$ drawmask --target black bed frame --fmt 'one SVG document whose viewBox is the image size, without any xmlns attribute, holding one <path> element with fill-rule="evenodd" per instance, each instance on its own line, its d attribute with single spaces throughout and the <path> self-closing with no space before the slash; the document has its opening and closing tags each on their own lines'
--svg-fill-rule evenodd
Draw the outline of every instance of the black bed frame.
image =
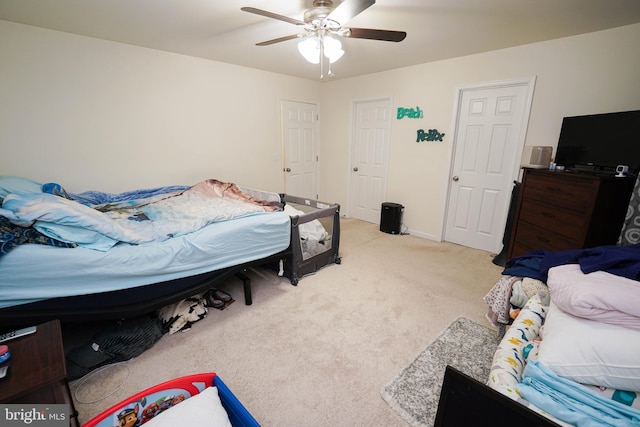
<svg viewBox="0 0 640 427">
<path fill-rule="evenodd" d="M 62 322 L 92 320 L 105 320 L 130 318 L 146 314 L 173 303 L 208 290 L 251 267 L 251 263 L 240 266 L 236 266 L 184 278 L 115 291 L 49 299 L 11 307 L 0 309 L 0 324 L 3 329 L 7 326 L 16 327 L 27 326 L 41 323 L 54 319 L 58 319 Z M 251 294 L 250 281 L 245 286 L 245 302 L 251 303 Z M 287 256 L 286 251 L 273 256 Z"/>
<path fill-rule="evenodd" d="M 465 427 L 469 426 L 480 427 L 560 427 L 558 424 L 471 377 L 448 365 L 446 368 L 438 407 L 434 427 Z"/>
<path fill-rule="evenodd" d="M 122 319 L 135 317 L 150 313 L 165 306 L 197 294 L 202 293 L 233 277 L 243 281 L 245 305 L 252 305 L 251 279 L 245 274 L 249 268 L 278 264 L 281 259 L 284 263 L 284 274 L 295 286 L 303 276 L 314 272 L 322 267 L 332 263 L 340 264 L 341 260 L 338 253 L 340 236 L 339 205 L 326 203 L 281 194 L 283 202 L 309 207 L 310 212 L 303 215 L 291 217 L 291 237 L 289 247 L 283 251 L 267 257 L 238 265 L 193 276 L 116 291 L 51 299 L 0 309 L 0 332 L 41 323 L 55 319 L 65 322 Z M 302 255 L 299 226 L 312 220 L 330 218 L 332 225 L 332 242 L 331 249 L 305 260 Z"/>
</svg>

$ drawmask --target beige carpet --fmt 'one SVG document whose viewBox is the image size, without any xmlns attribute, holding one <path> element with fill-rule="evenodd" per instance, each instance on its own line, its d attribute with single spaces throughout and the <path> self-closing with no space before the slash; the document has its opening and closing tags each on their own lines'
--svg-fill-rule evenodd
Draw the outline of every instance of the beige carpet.
<svg viewBox="0 0 640 427">
<path fill-rule="evenodd" d="M 380 232 L 377 225 L 350 219 L 342 219 L 341 264 L 328 266 L 302 279 L 297 287 L 268 271 L 248 272 L 253 280 L 253 306 L 244 305 L 241 281 L 233 279 L 220 288 L 232 294 L 237 301 L 222 311 L 211 309 L 207 318 L 196 323 L 190 331 L 164 336 L 153 347 L 134 359 L 72 383 L 82 423 L 131 394 L 172 378 L 199 372 L 215 371 L 263 426 L 407 426 L 406 422 L 381 398 L 380 389 L 408 364 L 456 318 L 463 316 L 488 326 L 484 316 L 487 307 L 481 299 L 499 279 L 502 268 L 493 264 L 491 254 L 449 243 L 438 243 L 408 235 L 392 235 Z"/>
</svg>

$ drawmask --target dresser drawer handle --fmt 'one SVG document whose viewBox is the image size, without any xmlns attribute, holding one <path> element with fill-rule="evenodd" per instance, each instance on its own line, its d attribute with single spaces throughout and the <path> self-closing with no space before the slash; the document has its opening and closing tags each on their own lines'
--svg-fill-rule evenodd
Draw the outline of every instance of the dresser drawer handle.
<svg viewBox="0 0 640 427">
<path fill-rule="evenodd" d="M 548 190 L 551 192 L 561 192 L 562 190 L 560 188 L 556 187 L 547 187 L 547 191 Z"/>
<path fill-rule="evenodd" d="M 549 218 L 555 218 L 555 215 L 551 213 L 546 212 L 542 212 L 541 215 L 546 217 Z"/>
<path fill-rule="evenodd" d="M 540 236 L 536 236 L 538 240 L 544 243 L 549 243 L 550 241 L 546 238 Z"/>
</svg>

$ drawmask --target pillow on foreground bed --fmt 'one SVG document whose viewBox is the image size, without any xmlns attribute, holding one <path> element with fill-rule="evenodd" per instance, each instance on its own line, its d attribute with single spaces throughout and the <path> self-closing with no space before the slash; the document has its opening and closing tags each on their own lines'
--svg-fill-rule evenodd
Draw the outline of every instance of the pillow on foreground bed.
<svg viewBox="0 0 640 427">
<path fill-rule="evenodd" d="M 222 405 L 218 393 L 217 387 L 211 386 L 201 392 L 166 410 L 156 416 L 145 423 L 145 427 L 164 427 L 187 426 L 212 427 L 232 427 L 226 411 Z"/>
<path fill-rule="evenodd" d="M 636 392 L 640 391 L 640 332 L 628 328 L 580 318 L 567 314 L 554 304 L 552 299 L 542 331 L 542 340 L 539 346 L 538 361 L 560 376 L 580 383 L 607 387 Z"/>
<path fill-rule="evenodd" d="M 566 313 L 579 317 L 634 329 L 640 332 L 640 282 L 603 271 L 598 271 L 586 274 L 581 271 L 581 267 L 577 264 L 568 264 L 549 269 L 548 287 L 553 297 L 554 304 Z"/>
<path fill-rule="evenodd" d="M 38 193 L 42 192 L 42 184 L 25 178 L 10 176 L 0 176 L 0 198 L 5 198 L 8 194 L 17 193 L 15 194 Z"/>
<path fill-rule="evenodd" d="M 536 357 L 538 343 L 539 331 L 548 310 L 549 296 L 541 293 L 535 295 L 529 299 L 503 337 L 494 355 L 487 385 L 505 394 L 513 399 L 518 400 L 516 388 L 520 380 L 527 361 L 530 357 Z"/>
</svg>

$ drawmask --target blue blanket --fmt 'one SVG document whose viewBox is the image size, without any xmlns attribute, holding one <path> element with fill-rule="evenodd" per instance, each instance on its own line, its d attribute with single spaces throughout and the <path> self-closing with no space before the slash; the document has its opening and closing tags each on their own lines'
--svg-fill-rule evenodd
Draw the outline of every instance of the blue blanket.
<svg viewBox="0 0 640 427">
<path fill-rule="evenodd" d="M 92 190 L 80 193 L 68 193 L 59 183 L 46 183 L 42 185 L 42 192 L 59 196 L 76 201 L 87 206 L 102 205 L 100 204 L 114 203 L 131 200 L 142 199 L 172 192 L 179 192 L 187 190 L 189 186 L 178 185 L 158 187 L 149 189 L 140 189 L 116 194 Z"/>
<path fill-rule="evenodd" d="M 546 250 L 539 249 L 509 260 L 502 274 L 520 277 L 529 277 L 546 282 L 549 269 L 560 265 L 571 264 L 579 264 L 582 272 L 586 274 L 598 271 L 605 271 L 609 273 L 634 280 L 640 280 L 640 244 L 625 246 L 610 245 L 591 248 L 550 252 Z"/>
<path fill-rule="evenodd" d="M 615 426 L 625 427 L 640 426 L 640 411 L 610 399 L 602 398 L 587 388 L 573 381 L 567 380 L 558 376 L 539 362 L 532 360 L 527 364 L 521 381 L 517 387 L 519 393 L 528 401 L 557 418 L 578 427 Z"/>
<path fill-rule="evenodd" d="M 123 193 L 119 196 L 98 198 L 93 197 L 93 201 L 107 201 L 107 203 L 86 205 L 72 199 L 61 189 L 54 189 L 47 193 L 11 194 L 4 199 L 0 215 L 8 219 L 13 223 L 25 227 L 32 226 L 42 233 L 55 239 L 99 250 L 107 250 L 118 242 L 137 244 L 161 241 L 192 232 L 212 223 L 254 214 L 283 210 L 279 203 L 259 201 L 245 194 L 234 184 L 211 180 L 207 180 L 186 189 L 177 186 L 173 191 L 161 190 Z M 88 202 L 88 197 L 81 197 L 84 202 Z"/>
<path fill-rule="evenodd" d="M 72 248 L 76 246 L 76 244 L 62 242 L 42 234 L 37 230 L 31 227 L 21 227 L 11 223 L 7 218 L 0 216 L 0 256 L 4 255 L 19 245 L 27 243 L 38 244 L 61 247 Z"/>
</svg>

